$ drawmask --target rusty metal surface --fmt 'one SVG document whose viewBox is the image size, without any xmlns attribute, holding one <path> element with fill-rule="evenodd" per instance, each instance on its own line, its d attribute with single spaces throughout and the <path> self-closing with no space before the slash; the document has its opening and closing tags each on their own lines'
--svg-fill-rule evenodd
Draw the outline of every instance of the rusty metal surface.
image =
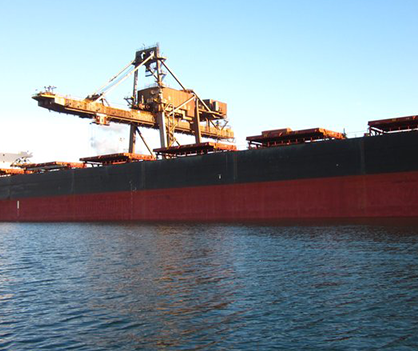
<svg viewBox="0 0 418 351">
<path fill-rule="evenodd" d="M 213 152 L 232 151 L 236 151 L 237 149 L 235 145 L 221 143 L 211 142 L 200 143 L 190 144 L 164 148 L 158 148 L 153 150 L 158 154 L 165 155 L 175 155 L 173 156 L 188 155 L 203 154 Z"/>
<path fill-rule="evenodd" d="M 399 117 L 387 119 L 370 121 L 369 120 L 368 124 L 370 131 L 373 131 L 379 133 L 397 131 L 418 129 L 418 116 L 407 116 L 405 117 Z"/>
<path fill-rule="evenodd" d="M 160 128 L 155 115 L 149 111 L 129 110 L 115 108 L 103 105 L 102 103 L 65 97 L 54 93 L 46 93 L 42 92 L 33 96 L 33 99 L 37 100 L 39 106 L 58 112 L 76 115 L 82 118 L 89 118 L 97 121 L 102 116 L 102 124 L 113 122 L 124 124 L 130 124 L 134 123 L 139 126 L 156 129 Z M 209 125 L 201 126 L 201 132 L 203 137 L 224 139 L 232 139 L 234 136 L 233 130 L 226 128 L 221 130 Z M 175 132 L 192 135 L 194 134 L 190 121 L 177 121 L 174 128 Z"/>
<path fill-rule="evenodd" d="M 284 135 L 289 133 L 292 132 L 292 129 L 288 128 L 281 128 L 283 129 L 279 129 L 264 131 L 263 130 L 261 135 L 264 137 L 275 137 Z"/>
<path fill-rule="evenodd" d="M 26 172 L 22 169 L 18 169 L 4 168 L 0 168 L 0 176 L 8 175 L 23 174 Z"/>
<path fill-rule="evenodd" d="M 17 165 L 19 167 L 26 171 L 35 172 L 40 172 L 54 170 L 65 169 L 86 168 L 86 163 L 74 162 L 50 161 L 52 162 L 38 163 L 25 163 Z"/>
<path fill-rule="evenodd" d="M 250 146 L 259 147 L 267 147 L 274 146 L 295 144 L 313 141 L 328 139 L 344 139 L 346 138 L 344 134 L 324 129 L 325 128 L 316 128 L 292 131 L 290 128 L 286 128 L 284 129 L 279 129 L 275 130 L 265 131 L 260 135 L 247 137 L 246 140 L 249 141 Z"/>
<path fill-rule="evenodd" d="M 81 161 L 88 163 L 111 164 L 115 164 L 131 162 L 143 161 L 145 160 L 150 161 L 155 160 L 155 157 L 149 155 L 130 153 L 116 153 L 114 154 L 100 155 L 96 156 L 80 158 L 80 162 Z"/>
<path fill-rule="evenodd" d="M 182 107 L 178 108 L 178 113 L 185 117 L 193 118 L 195 115 L 195 102 L 192 98 L 195 96 L 192 93 L 185 91 L 178 90 L 166 87 L 161 88 L 157 87 L 152 87 L 138 91 L 138 101 L 151 111 L 158 111 L 160 104 L 158 98 L 160 90 L 162 91 L 163 104 L 168 112 L 180 106 Z M 188 100 L 192 100 L 188 102 Z"/>
<path fill-rule="evenodd" d="M 211 99 L 206 99 L 204 100 L 203 100 L 211 110 L 219 113 L 225 116 L 227 115 L 227 104 L 223 102 Z"/>
</svg>

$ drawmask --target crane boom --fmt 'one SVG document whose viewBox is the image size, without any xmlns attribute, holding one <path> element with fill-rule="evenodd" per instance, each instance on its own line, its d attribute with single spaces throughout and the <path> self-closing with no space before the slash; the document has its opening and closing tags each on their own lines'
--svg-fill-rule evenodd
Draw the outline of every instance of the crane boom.
<svg viewBox="0 0 418 351">
<path fill-rule="evenodd" d="M 140 127 L 158 129 L 159 127 L 156 116 L 152 112 L 141 110 L 132 109 L 128 110 L 124 109 L 107 106 L 100 102 L 91 101 L 86 99 L 82 100 L 66 97 L 50 92 L 41 92 L 32 97 L 37 101 L 39 106 L 57 112 L 75 115 L 81 118 L 87 118 L 92 119 L 98 124 L 106 125 L 110 122 L 114 122 L 129 125 L 133 123 Z M 200 126 L 202 136 L 215 139 L 230 139 L 235 136 L 229 127 L 222 130 L 210 125 Z M 174 131 L 178 133 L 193 135 L 194 133 L 190 122 L 185 120 L 177 121 Z"/>
</svg>

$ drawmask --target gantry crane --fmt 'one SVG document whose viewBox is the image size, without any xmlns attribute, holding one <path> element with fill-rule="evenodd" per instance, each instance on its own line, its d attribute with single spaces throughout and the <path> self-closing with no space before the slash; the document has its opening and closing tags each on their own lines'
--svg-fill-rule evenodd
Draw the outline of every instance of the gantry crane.
<svg viewBox="0 0 418 351">
<path fill-rule="evenodd" d="M 227 104 L 213 100 L 203 100 L 192 90 L 186 88 L 168 66 L 165 57 L 160 56 L 159 45 L 136 51 L 135 58 L 116 75 L 97 91 L 89 95 L 84 99 L 76 99 L 57 94 L 49 87 L 43 91 L 33 96 L 40 107 L 58 112 L 75 115 L 79 117 L 92 119 L 94 123 L 101 125 L 107 125 L 111 122 L 130 125 L 129 152 L 134 154 L 135 150 L 136 134 L 140 136 L 151 154 L 153 154 L 142 135 L 140 127 L 159 129 L 161 148 L 168 148 L 179 142 L 175 139 L 175 133 L 181 133 L 195 136 L 196 143 L 202 143 L 202 137 L 218 140 L 232 140 L 234 136 L 233 132 L 227 125 Z M 133 74 L 133 89 L 132 96 L 124 99 L 128 102 L 129 110 L 108 106 L 105 95 Z M 141 67 L 145 67 L 145 77 L 154 77 L 155 85 L 149 88 L 138 90 L 138 72 Z M 168 72 L 179 85 L 181 89 L 168 88 L 163 81 Z"/>
</svg>

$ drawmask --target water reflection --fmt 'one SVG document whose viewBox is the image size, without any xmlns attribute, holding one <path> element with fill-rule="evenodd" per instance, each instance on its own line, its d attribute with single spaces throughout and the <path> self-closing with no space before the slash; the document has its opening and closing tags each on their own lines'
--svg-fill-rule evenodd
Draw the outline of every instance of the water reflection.
<svg viewBox="0 0 418 351">
<path fill-rule="evenodd" d="M 336 224 L 316 223 L 259 225 L 173 224 L 147 225 L 135 224 L 36 224 L 0 225 L 0 298 L 0 317 L 0 348 L 33 350 L 42 348 L 59 349 L 73 348 L 90 350 L 115 349 L 264 349 L 351 349 L 409 348 L 418 345 L 416 316 L 418 311 L 418 226 L 409 222 Z"/>
</svg>

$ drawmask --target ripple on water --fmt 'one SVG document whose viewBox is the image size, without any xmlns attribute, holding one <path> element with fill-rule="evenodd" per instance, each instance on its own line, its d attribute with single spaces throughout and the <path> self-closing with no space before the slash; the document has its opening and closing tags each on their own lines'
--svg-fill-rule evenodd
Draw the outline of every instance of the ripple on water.
<svg viewBox="0 0 418 351">
<path fill-rule="evenodd" d="M 401 223 L 386 225 L 353 224 L 341 225 L 228 225 L 168 224 L 152 225 L 130 224 L 0 224 L 0 349 L 33 350 L 43 349 L 56 350 L 171 349 L 175 350 L 222 349 L 252 350 L 257 349 L 315 350 L 320 349 L 397 349 L 412 350 L 418 348 L 418 226 Z"/>
</svg>

